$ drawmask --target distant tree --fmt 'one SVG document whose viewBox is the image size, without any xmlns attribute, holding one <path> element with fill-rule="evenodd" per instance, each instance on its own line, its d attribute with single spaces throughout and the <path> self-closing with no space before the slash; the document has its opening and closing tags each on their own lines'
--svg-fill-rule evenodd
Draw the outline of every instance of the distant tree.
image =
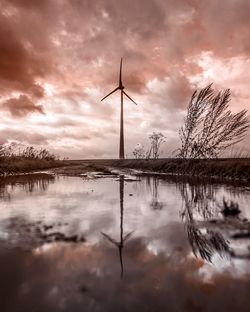
<svg viewBox="0 0 250 312">
<path fill-rule="evenodd" d="M 181 142 L 181 146 L 178 150 L 177 156 L 183 158 L 216 158 L 223 151 L 227 148 L 241 141 L 244 137 L 250 125 L 249 122 L 249 117 L 247 114 L 247 110 L 242 110 L 238 113 L 234 114 L 228 109 L 231 94 L 229 89 L 227 89 L 217 93 L 212 89 L 212 83 L 198 92 L 197 89 L 192 96 L 187 109 L 187 114 L 184 120 L 184 124 L 181 128 L 179 133 Z"/>
<path fill-rule="evenodd" d="M 140 159 L 145 158 L 146 153 L 145 152 L 144 147 L 140 144 L 138 143 L 135 147 L 133 153 L 133 154 L 136 159 Z"/>
<path fill-rule="evenodd" d="M 148 154 L 148 158 L 150 158 L 151 154 L 153 159 L 157 159 L 159 158 L 160 150 L 161 145 L 166 141 L 166 137 L 160 132 L 153 132 L 153 133 L 149 135 L 149 137 L 151 145 L 150 150 Z"/>
</svg>

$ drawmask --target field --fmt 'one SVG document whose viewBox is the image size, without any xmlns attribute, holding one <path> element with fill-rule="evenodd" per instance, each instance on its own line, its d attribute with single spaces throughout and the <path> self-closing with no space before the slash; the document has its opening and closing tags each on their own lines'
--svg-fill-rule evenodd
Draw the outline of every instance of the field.
<svg viewBox="0 0 250 312">
<path fill-rule="evenodd" d="M 57 167 L 64 166 L 65 164 L 61 161 L 57 160 L 33 159 L 28 159 L 15 157 L 11 158 L 4 159 L 0 159 L 0 177 L 2 176 L 15 175 L 23 173 L 33 172 L 36 171 L 45 170 Z"/>
<path fill-rule="evenodd" d="M 56 172 L 67 174 L 78 175 L 87 171 L 104 171 L 109 169 L 107 168 L 126 169 L 130 169 L 139 170 L 145 172 L 152 172 L 172 174 L 189 176 L 208 177 L 213 177 L 223 179 L 232 179 L 250 181 L 250 158 L 217 159 L 203 160 L 191 159 L 187 160 L 179 159 L 172 159 L 167 159 L 148 160 L 142 159 L 129 159 L 121 160 L 117 159 L 95 160 L 42 160 L 15 159 L 6 161 L 0 161 L 0 175 L 13 175 L 30 172 L 59 168 Z"/>
</svg>

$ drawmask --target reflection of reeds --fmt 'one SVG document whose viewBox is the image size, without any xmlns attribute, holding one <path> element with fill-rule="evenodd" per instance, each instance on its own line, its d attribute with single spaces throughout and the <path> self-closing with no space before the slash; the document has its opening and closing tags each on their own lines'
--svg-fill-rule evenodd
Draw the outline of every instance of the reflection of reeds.
<svg viewBox="0 0 250 312">
<path fill-rule="evenodd" d="M 0 199 L 4 201 L 9 201 L 10 199 L 10 195 L 5 186 L 0 185 Z"/>
<path fill-rule="evenodd" d="M 238 203 L 235 202 L 231 200 L 229 204 L 223 197 L 223 210 L 221 211 L 222 213 L 225 217 L 230 216 L 238 216 L 241 212 L 239 208 L 239 207 Z"/>
<path fill-rule="evenodd" d="M 209 231 L 205 234 L 202 233 L 194 224 L 190 223 L 188 224 L 187 225 L 187 232 L 189 241 L 193 252 L 196 257 L 200 256 L 201 258 L 206 260 L 207 261 L 212 262 L 212 257 L 215 252 L 216 252 L 222 257 L 229 255 L 230 251 L 229 244 L 223 237 L 220 233 L 212 231 Z"/>
<path fill-rule="evenodd" d="M 194 211 L 199 213 L 205 219 L 211 218 L 211 216 L 217 215 L 217 212 L 211 204 L 215 202 L 215 195 L 214 190 L 211 185 L 209 186 L 205 184 L 200 185 L 198 184 L 192 185 L 184 183 L 179 186 L 181 194 L 183 198 L 185 206 L 184 210 L 181 215 L 185 220 L 187 224 L 187 233 L 190 244 L 193 252 L 196 257 L 200 256 L 201 258 L 211 262 L 213 254 L 217 252 L 221 257 L 228 255 L 230 251 L 228 243 L 219 232 L 208 230 L 207 229 L 205 234 L 201 232 L 201 230 L 197 228 L 194 217 L 193 218 Z"/>
<path fill-rule="evenodd" d="M 208 232 L 210 236 L 210 240 L 212 247 L 213 245 L 214 250 L 218 252 L 221 256 L 228 255 L 230 251 L 229 244 L 229 242 L 225 240 L 221 233 L 212 231 L 208 231 Z"/>
<path fill-rule="evenodd" d="M 218 205 L 216 203 L 215 190 L 213 185 L 207 184 L 203 180 L 203 183 L 189 183 L 181 182 L 177 184 L 186 207 L 189 206 L 191 207 L 192 211 L 196 211 L 199 215 L 206 219 L 217 216 L 219 213 Z"/>
<path fill-rule="evenodd" d="M 192 224 L 188 224 L 187 227 L 187 232 L 189 241 L 193 252 L 196 257 L 198 256 L 197 252 L 199 252 L 199 255 L 204 259 L 210 262 L 211 262 L 212 252 L 209 242 L 207 240 L 197 228 Z"/>
</svg>

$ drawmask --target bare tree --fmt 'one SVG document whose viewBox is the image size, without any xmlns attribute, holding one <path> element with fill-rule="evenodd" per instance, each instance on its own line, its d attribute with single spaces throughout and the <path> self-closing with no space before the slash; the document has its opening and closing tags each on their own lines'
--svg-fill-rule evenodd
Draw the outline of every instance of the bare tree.
<svg viewBox="0 0 250 312">
<path fill-rule="evenodd" d="M 177 156 L 183 158 L 216 158 L 223 151 L 230 146 L 240 142 L 244 137 L 250 125 L 249 122 L 249 117 L 247 114 L 247 110 L 242 110 L 238 113 L 234 114 L 228 109 L 231 94 L 229 89 L 224 90 L 216 94 L 212 87 L 212 83 L 198 92 L 197 89 L 192 96 L 187 109 L 187 114 L 184 120 L 184 124 L 181 128 L 179 133 L 181 141 L 181 146 L 178 150 Z"/>
<path fill-rule="evenodd" d="M 136 159 L 140 159 L 145 158 L 146 153 L 144 149 L 144 145 L 143 147 L 142 145 L 138 143 L 135 147 L 133 153 L 133 154 Z"/>
<path fill-rule="evenodd" d="M 149 137 L 151 145 L 150 152 L 149 150 L 149 154 L 150 156 L 152 152 L 152 158 L 154 159 L 158 159 L 159 157 L 160 149 L 161 145 L 165 142 L 166 138 L 161 132 L 155 133 L 157 132 L 153 132 Z"/>
</svg>

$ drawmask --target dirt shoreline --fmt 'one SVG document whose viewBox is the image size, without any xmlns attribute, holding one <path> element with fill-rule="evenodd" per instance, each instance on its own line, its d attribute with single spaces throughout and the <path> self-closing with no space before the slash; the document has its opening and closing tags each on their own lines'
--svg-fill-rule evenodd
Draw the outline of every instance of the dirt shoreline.
<svg viewBox="0 0 250 312">
<path fill-rule="evenodd" d="M 63 167 L 56 170 L 59 173 L 69 175 L 80 175 L 89 171 L 108 171 L 112 168 L 118 170 L 132 170 L 140 172 L 140 174 L 148 173 L 163 174 L 186 178 L 202 178 L 211 179 L 223 182 L 225 181 L 233 183 L 238 182 L 250 183 L 250 158 L 245 159 L 228 159 L 206 160 L 193 160 L 171 159 L 145 160 L 141 159 L 135 160 L 136 159 L 116 160 L 82 160 L 70 161 Z"/>
</svg>

